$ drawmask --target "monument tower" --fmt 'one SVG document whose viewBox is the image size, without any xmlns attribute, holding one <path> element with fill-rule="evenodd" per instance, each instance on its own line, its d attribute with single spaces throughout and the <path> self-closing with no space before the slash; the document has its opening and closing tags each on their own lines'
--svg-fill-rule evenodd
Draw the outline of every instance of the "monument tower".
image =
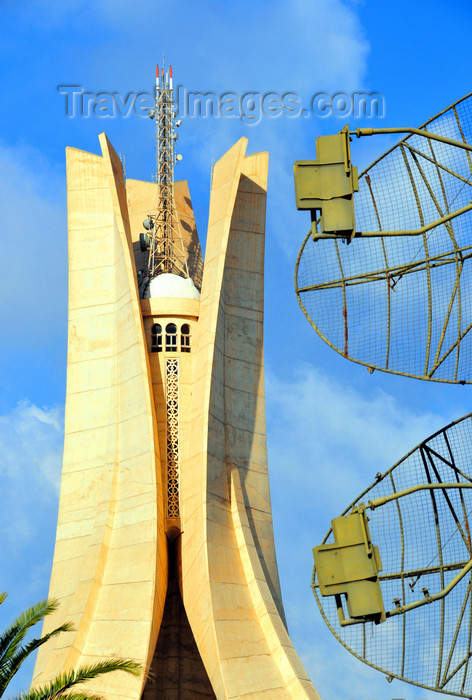
<svg viewBox="0 0 472 700">
<path fill-rule="evenodd" d="M 187 182 L 173 182 L 175 136 L 171 71 L 156 71 L 157 182 L 125 181 L 121 162 L 104 133 L 100 137 L 102 156 L 67 148 L 69 255 L 69 331 L 64 457 L 58 523 L 49 595 L 61 602 L 57 611 L 46 619 L 44 633 L 65 619 L 73 622 L 76 630 L 56 637 L 39 650 L 33 683 L 40 684 L 64 669 L 116 656 L 139 660 L 150 674 L 140 679 L 117 673 L 95 679 L 86 689 L 107 697 L 134 700 L 213 698 L 318 698 L 289 639 L 284 618 L 273 540 L 265 431 L 263 343 L 263 266 L 268 155 L 263 153 L 246 156 L 246 139 L 242 138 L 214 165 L 205 258 L 203 263 Z"/>
</svg>

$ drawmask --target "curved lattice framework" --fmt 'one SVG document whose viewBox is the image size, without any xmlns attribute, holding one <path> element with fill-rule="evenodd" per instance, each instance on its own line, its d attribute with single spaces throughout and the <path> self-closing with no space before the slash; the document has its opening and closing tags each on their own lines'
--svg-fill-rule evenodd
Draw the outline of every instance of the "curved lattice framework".
<svg viewBox="0 0 472 700">
<path fill-rule="evenodd" d="M 472 557 L 470 528 L 472 516 L 472 457 L 470 449 L 472 438 L 472 413 L 430 437 L 382 475 L 347 508 L 343 515 L 355 512 L 363 503 L 369 518 L 369 526 L 372 543 L 379 548 L 382 567 L 378 577 L 387 616 L 386 621 L 377 625 L 372 622 L 342 626 L 335 596 L 321 597 L 316 569 L 313 574 L 313 590 L 324 619 L 337 639 L 358 658 L 387 674 L 433 690 L 469 698 L 472 694 L 472 578 L 470 572 Z M 399 492 L 420 485 L 428 486 L 397 499 Z M 335 541 L 331 530 L 323 542 L 328 543 Z M 453 581 L 457 581 L 447 595 L 440 596 Z M 371 502 L 376 501 L 382 505 L 373 509 Z"/>
<path fill-rule="evenodd" d="M 420 127 L 423 134 L 409 135 L 364 171 L 359 178 L 359 191 L 354 198 L 357 231 L 406 231 L 428 229 L 419 235 L 356 238 L 347 246 L 343 240 L 313 240 L 309 232 L 303 243 L 296 266 L 295 285 L 301 307 L 318 334 L 333 348 L 346 357 L 367 367 L 428 380 L 458 383 L 472 383 L 471 361 L 472 293 L 470 260 L 472 255 L 472 154 L 467 150 L 429 138 L 428 132 L 466 144 L 472 144 L 472 96 L 468 95 Z M 453 213 L 463 209 L 463 213 L 450 218 Z M 443 223 L 428 227 L 440 219 Z"/>
<path fill-rule="evenodd" d="M 166 359 L 166 395 L 167 433 L 166 437 L 167 447 L 167 518 L 180 518 L 179 479 L 179 360 L 174 358 L 172 359 Z"/>
</svg>

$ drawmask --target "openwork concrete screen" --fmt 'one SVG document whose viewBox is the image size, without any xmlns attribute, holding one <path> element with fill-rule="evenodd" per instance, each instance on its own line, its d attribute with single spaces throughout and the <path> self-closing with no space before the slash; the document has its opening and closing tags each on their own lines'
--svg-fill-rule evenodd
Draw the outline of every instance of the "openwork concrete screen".
<svg viewBox="0 0 472 700">
<path fill-rule="evenodd" d="M 296 290 L 302 308 L 318 334 L 332 347 L 346 357 L 369 367 L 424 379 L 463 383 L 472 382 L 471 362 L 472 294 L 471 264 L 472 246 L 472 212 L 468 211 L 419 235 L 372 238 L 354 238 L 348 246 L 342 239 L 313 241 L 309 233 L 301 249 L 296 270 Z M 425 136 L 410 135 L 385 154 L 359 177 L 359 193 L 354 196 L 357 231 L 403 231 L 421 228 L 469 205 L 472 199 L 472 154 L 466 150 L 428 138 L 428 131 L 464 143 L 472 144 L 472 97 L 468 96 L 422 126 Z"/>
<path fill-rule="evenodd" d="M 427 439 L 383 475 L 378 474 L 375 482 L 351 504 L 344 514 L 363 503 L 368 514 L 372 543 L 378 546 L 382 565 L 379 578 L 387 620 L 377 625 L 371 622 L 341 626 L 334 597 L 320 597 L 316 570 L 313 579 L 313 591 L 325 621 L 341 643 L 362 660 L 387 674 L 429 688 L 469 698 L 472 694 L 472 618 L 471 542 L 472 512 L 472 416 L 470 414 Z M 389 500 L 392 495 L 416 485 L 432 485 L 431 490 L 424 488 L 394 500 Z M 369 510 L 369 503 L 387 496 L 388 503 Z M 459 579 L 447 595 L 439 599 L 433 597 L 449 586 L 455 579 Z M 334 542 L 331 530 L 324 542 Z"/>
<path fill-rule="evenodd" d="M 179 359 L 166 359 L 166 401 L 167 423 L 166 435 L 167 445 L 167 518 L 176 518 L 180 517 L 179 492 Z"/>
</svg>

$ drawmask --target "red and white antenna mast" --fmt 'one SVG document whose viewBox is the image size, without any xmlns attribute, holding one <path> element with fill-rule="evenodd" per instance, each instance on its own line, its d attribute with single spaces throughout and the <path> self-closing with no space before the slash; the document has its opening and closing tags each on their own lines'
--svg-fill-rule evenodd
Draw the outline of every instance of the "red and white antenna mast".
<svg viewBox="0 0 472 700">
<path fill-rule="evenodd" d="M 179 154 L 175 154 L 174 147 L 177 136 L 175 128 L 180 126 L 180 120 L 175 123 L 172 66 L 166 72 L 165 65 L 160 69 L 156 65 L 156 74 L 155 110 L 149 114 L 156 119 L 156 164 L 157 202 L 155 210 L 144 223 L 148 231 L 149 260 L 147 274 L 147 285 L 157 275 L 165 272 L 177 274 L 184 277 L 189 277 L 186 259 L 187 255 L 183 243 L 179 220 L 176 209 L 174 193 L 174 164 L 182 158 Z"/>
</svg>

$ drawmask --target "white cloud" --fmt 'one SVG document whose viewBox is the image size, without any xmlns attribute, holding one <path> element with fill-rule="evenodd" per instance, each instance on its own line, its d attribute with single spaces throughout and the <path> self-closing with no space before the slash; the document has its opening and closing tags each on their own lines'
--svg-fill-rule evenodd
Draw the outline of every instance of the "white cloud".
<svg viewBox="0 0 472 700">
<path fill-rule="evenodd" d="M 272 436 L 271 447 L 273 454 L 272 470 L 281 475 L 290 466 L 290 471 L 304 480 L 307 489 L 326 490 L 323 500 L 324 507 L 347 506 L 360 490 L 373 481 L 375 474 L 388 468 L 419 442 L 448 422 L 443 416 L 432 414 L 418 414 L 408 409 L 387 393 L 378 390 L 371 396 L 359 392 L 346 381 L 333 379 L 323 372 L 308 364 L 297 369 L 292 378 L 282 379 L 269 372 L 267 380 L 268 413 Z M 336 491 L 332 488 L 333 480 L 338 483 Z"/>
<path fill-rule="evenodd" d="M 2 233 L 2 255 L 0 259 L 0 273 L 2 281 L 0 300 L 0 337 L 7 341 L 10 349 L 16 346 L 24 348 L 26 339 L 36 346 L 47 339 L 50 333 L 57 333 L 59 317 L 63 317 L 66 309 L 66 260 L 65 183 L 63 179 L 38 150 L 25 146 L 10 147 L 0 143 L 0 229 Z"/>
<path fill-rule="evenodd" d="M 0 414 L 0 480 L 1 484 L 0 537 L 2 548 L 0 575 L 0 590 L 6 590 L 10 594 L 5 604 L 0 607 L 0 630 L 5 628 L 20 612 L 47 595 L 53 553 L 63 441 L 63 411 L 61 407 L 41 408 L 24 400 L 8 413 Z M 10 693 L 17 692 L 28 687 L 33 668 L 34 659 L 29 659 L 9 687 Z"/>
<path fill-rule="evenodd" d="M 127 42 L 112 58 L 116 76 L 120 61 L 129 64 L 131 52 L 133 65 L 141 64 L 143 58 L 150 57 L 151 65 L 165 53 L 177 65 L 187 64 L 185 75 L 180 75 L 179 80 L 200 79 L 202 84 L 193 87 L 204 89 L 278 89 L 306 91 L 327 90 L 349 91 L 357 88 L 365 75 L 368 46 L 362 26 L 352 5 L 342 0 L 318 0 L 314 3 L 306 0 L 276 0 L 270 3 L 262 2 L 217 3 L 207 0 L 196 4 L 188 0 L 183 0 L 176 6 L 153 0 L 142 0 L 138 12 L 133 0 L 71 0 L 59 4 L 41 0 L 30 0 L 25 4 L 31 17 L 38 15 L 42 23 L 69 22 L 74 15 L 82 22 L 84 16 L 96 18 L 108 25 L 110 41 L 116 39 L 115 33 L 126 31 Z M 160 45 L 148 40 L 150 27 L 157 27 Z M 96 52 L 93 58 L 98 74 L 106 64 L 98 62 Z M 103 45 L 95 50 L 109 53 L 109 47 Z M 173 56 L 169 54 L 173 47 L 177 47 Z M 140 50 L 136 56 L 136 45 Z"/>
<path fill-rule="evenodd" d="M 38 521 L 44 514 L 45 509 L 50 508 L 56 511 L 59 488 L 63 438 L 63 411 L 60 407 L 40 408 L 23 400 L 11 412 L 0 416 L 0 478 L 2 482 L 2 508 L 0 512 L 0 531 L 4 545 L 4 553 L 11 549 L 30 545 L 38 530 Z"/>
</svg>

